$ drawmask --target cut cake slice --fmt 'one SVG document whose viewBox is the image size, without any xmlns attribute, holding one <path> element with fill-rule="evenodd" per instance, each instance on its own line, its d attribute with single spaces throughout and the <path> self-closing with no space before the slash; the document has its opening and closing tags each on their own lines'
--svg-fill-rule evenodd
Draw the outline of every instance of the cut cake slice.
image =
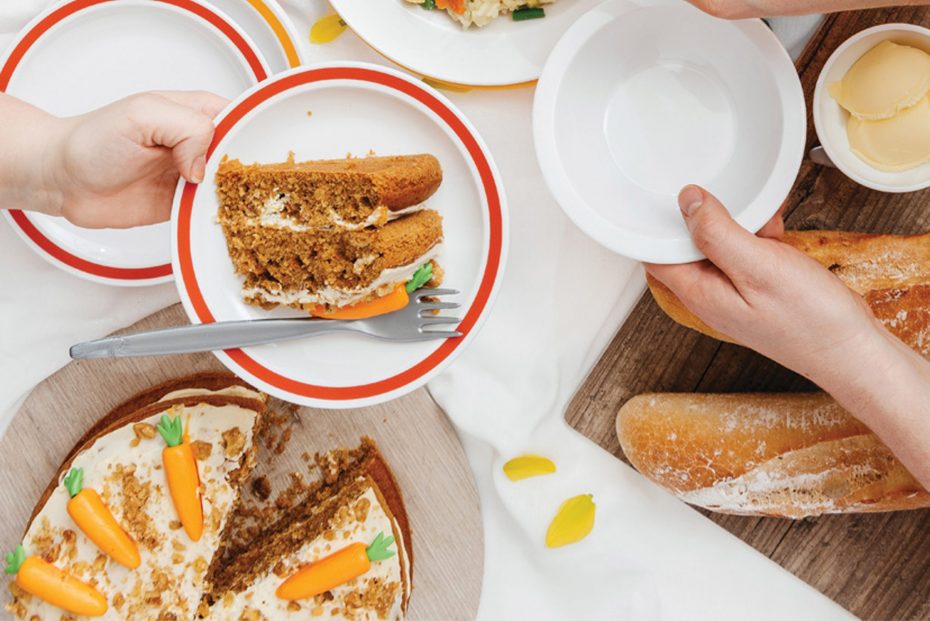
<svg viewBox="0 0 930 621">
<path fill-rule="evenodd" d="M 440 285 L 442 272 L 436 260 L 443 237 L 442 218 L 436 211 L 425 208 L 424 201 L 438 189 L 443 175 L 437 159 L 429 154 L 305 162 L 295 163 L 292 157 L 285 163 L 244 165 L 237 160 L 223 160 L 215 177 L 220 205 L 218 218 L 224 230 L 228 250 L 237 273 L 243 276 L 243 297 L 247 302 L 269 309 L 282 304 L 310 312 L 319 307 L 336 309 L 363 303 L 391 293 L 397 285 L 406 283 L 420 267 L 432 263 L 433 275 L 428 286 Z"/>
<path fill-rule="evenodd" d="M 228 556 L 232 561 L 211 569 L 208 619 L 295 619 L 308 617 L 366 619 L 404 619 L 411 588 L 413 558 L 409 522 L 397 483 L 374 442 L 364 437 L 361 446 L 353 450 L 336 451 L 325 458 L 324 477 L 302 502 L 254 540 L 259 542 L 237 550 Z M 354 543 L 370 544 L 380 533 L 395 538 L 391 549 L 397 553 L 385 560 L 373 561 L 368 572 L 310 598 L 287 601 L 276 596 L 277 587 L 296 571 Z"/>
</svg>

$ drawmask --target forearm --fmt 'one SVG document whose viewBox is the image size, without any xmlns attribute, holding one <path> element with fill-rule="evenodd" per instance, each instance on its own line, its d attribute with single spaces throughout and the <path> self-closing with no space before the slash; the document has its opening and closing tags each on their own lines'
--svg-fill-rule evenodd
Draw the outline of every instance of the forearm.
<svg viewBox="0 0 930 621">
<path fill-rule="evenodd" d="M 32 106 L 0 92 L 0 209 L 27 209 L 57 215 L 61 213 L 61 198 L 52 181 L 55 167 L 53 153 L 57 145 L 56 131 L 58 119 Z"/>
<path fill-rule="evenodd" d="M 870 339 L 871 345 L 850 360 L 850 368 L 840 373 L 826 372 L 817 380 L 844 408 L 871 428 L 925 488 L 930 489 L 930 363 L 886 331 L 880 329 Z"/>
</svg>

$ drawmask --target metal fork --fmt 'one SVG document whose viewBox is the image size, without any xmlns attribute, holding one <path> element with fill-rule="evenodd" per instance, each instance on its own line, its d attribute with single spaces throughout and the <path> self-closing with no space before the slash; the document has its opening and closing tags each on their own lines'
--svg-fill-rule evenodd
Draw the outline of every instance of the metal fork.
<svg viewBox="0 0 930 621">
<path fill-rule="evenodd" d="M 421 289 L 410 295 L 410 301 L 406 307 L 392 313 L 368 319 L 346 321 L 311 318 L 275 319 L 218 322 L 157 330 L 122 336 L 117 336 L 81 343 L 71 347 L 70 354 L 73 359 L 143 356 L 190 353 L 236 348 L 297 339 L 313 335 L 349 331 L 362 333 L 382 339 L 396 341 L 423 341 L 437 339 L 462 337 L 460 331 L 428 330 L 436 326 L 460 323 L 460 318 L 438 315 L 435 311 L 460 308 L 458 303 L 433 301 L 426 298 L 458 294 L 454 289 Z"/>
</svg>

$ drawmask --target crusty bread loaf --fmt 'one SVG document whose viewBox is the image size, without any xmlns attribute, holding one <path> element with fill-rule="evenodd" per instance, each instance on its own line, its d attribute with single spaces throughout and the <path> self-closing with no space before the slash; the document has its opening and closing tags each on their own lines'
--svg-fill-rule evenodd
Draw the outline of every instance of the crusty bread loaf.
<svg viewBox="0 0 930 621">
<path fill-rule="evenodd" d="M 826 394 L 682 394 L 644 394 L 631 399 L 621 408 L 616 420 L 618 439 L 628 459 L 643 474 L 690 504 L 725 513 L 798 518 L 826 513 L 877 512 L 930 507 L 930 495 L 867 427 L 852 417 Z"/>
<path fill-rule="evenodd" d="M 925 355 L 930 354 L 930 234 L 907 236 L 877 235 L 831 231 L 788 231 L 782 240 L 804 252 L 832 271 L 851 289 L 864 297 L 875 315 L 886 328 L 911 347 Z M 723 341 L 733 341 L 708 326 L 686 308 L 682 302 L 663 284 L 647 275 L 647 282 L 658 305 L 676 322 Z"/>
</svg>

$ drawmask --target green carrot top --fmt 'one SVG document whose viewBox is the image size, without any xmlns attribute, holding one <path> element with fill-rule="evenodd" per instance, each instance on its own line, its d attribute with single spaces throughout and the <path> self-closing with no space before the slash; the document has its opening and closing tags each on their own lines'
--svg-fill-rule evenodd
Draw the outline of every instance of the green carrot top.
<svg viewBox="0 0 930 621">
<path fill-rule="evenodd" d="M 420 267 L 406 284 L 405 288 L 407 293 L 410 294 L 422 287 L 432 278 L 432 262 L 429 262 Z"/>
<path fill-rule="evenodd" d="M 11 575 L 17 574 L 20 568 L 26 559 L 26 554 L 23 545 L 21 544 L 11 553 L 7 554 L 5 558 L 6 562 L 5 573 Z"/>
<path fill-rule="evenodd" d="M 156 428 L 165 441 L 168 447 L 179 446 L 183 441 L 184 430 L 180 415 L 172 417 L 164 413 L 161 420 L 156 426 Z"/>
<path fill-rule="evenodd" d="M 84 472 L 82 468 L 72 468 L 64 478 L 63 483 L 67 490 L 70 498 L 73 498 L 83 489 L 83 480 Z"/>
<path fill-rule="evenodd" d="M 394 543 L 394 536 L 384 537 L 384 532 L 379 532 L 370 545 L 366 547 L 366 554 L 371 561 L 376 561 L 385 560 L 394 556 L 396 552 L 388 548 Z"/>
</svg>

